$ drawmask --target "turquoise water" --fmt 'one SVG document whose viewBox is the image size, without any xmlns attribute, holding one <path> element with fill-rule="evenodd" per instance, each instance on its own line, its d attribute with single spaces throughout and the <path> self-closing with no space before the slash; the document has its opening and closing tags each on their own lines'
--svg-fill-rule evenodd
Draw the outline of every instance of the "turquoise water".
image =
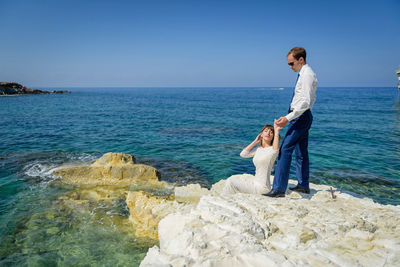
<svg viewBox="0 0 400 267">
<path fill-rule="evenodd" d="M 262 126 L 285 114 L 292 94 L 292 88 L 68 88 L 73 94 L 61 95 L 36 95 L 0 98 L 0 239 L 0 265 L 27 265 L 38 266 L 49 265 L 72 266 L 95 265 L 137 265 L 154 242 L 137 238 L 130 232 L 127 220 L 129 214 L 123 198 L 101 203 L 85 202 L 78 207 L 64 206 L 63 196 L 69 195 L 72 189 L 60 186 L 50 173 L 52 169 L 64 164 L 89 162 L 108 152 L 122 152 L 134 154 L 138 161 L 157 167 L 161 172 L 163 179 L 175 184 L 200 183 L 206 187 L 235 173 L 254 172 L 251 160 L 239 158 L 240 150 L 254 139 Z M 314 120 L 310 133 L 309 147 L 311 166 L 311 182 L 331 185 L 345 191 L 350 191 L 361 197 L 369 197 L 382 204 L 400 205 L 400 102 L 398 88 L 319 88 L 313 112 Z"/>
</svg>

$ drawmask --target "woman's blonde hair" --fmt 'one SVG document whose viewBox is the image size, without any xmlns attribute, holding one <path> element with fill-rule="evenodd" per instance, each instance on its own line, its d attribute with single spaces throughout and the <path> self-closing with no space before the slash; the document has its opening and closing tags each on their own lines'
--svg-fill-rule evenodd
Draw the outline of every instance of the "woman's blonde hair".
<svg viewBox="0 0 400 267">
<path fill-rule="evenodd" d="M 266 124 L 268 125 L 265 125 L 262 129 L 260 133 L 262 133 L 266 128 L 267 130 L 267 128 L 271 130 L 273 134 L 273 137 L 271 141 L 271 144 L 268 145 L 272 145 L 275 137 L 274 126 L 272 125 Z M 263 143 L 263 139 L 261 138 L 260 137 L 259 144 L 262 148 L 264 144 Z"/>
</svg>

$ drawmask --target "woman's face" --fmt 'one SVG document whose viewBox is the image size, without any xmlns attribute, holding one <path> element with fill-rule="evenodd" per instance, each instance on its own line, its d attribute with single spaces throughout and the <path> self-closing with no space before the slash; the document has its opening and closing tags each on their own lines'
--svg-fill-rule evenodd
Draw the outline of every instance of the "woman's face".
<svg viewBox="0 0 400 267">
<path fill-rule="evenodd" d="M 263 139 L 267 144 L 271 144 L 272 140 L 274 136 L 274 134 L 272 130 L 268 128 L 266 128 L 262 131 L 261 136 Z"/>
</svg>

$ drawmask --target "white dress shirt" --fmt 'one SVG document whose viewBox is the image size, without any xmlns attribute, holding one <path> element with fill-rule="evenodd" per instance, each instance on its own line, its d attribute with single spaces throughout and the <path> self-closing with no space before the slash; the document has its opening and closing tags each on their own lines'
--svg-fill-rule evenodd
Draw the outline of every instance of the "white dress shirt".
<svg viewBox="0 0 400 267">
<path fill-rule="evenodd" d="M 297 118 L 301 115 L 307 110 L 312 108 L 316 99 L 317 79 L 316 75 L 309 65 L 305 64 L 299 72 L 299 76 L 295 87 L 294 96 L 290 105 L 291 112 L 285 116 L 289 121 L 291 121 Z"/>
</svg>

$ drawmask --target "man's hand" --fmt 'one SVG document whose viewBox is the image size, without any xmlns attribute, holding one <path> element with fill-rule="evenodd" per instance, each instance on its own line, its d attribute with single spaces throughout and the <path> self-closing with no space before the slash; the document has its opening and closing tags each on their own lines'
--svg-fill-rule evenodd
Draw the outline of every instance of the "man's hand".
<svg viewBox="0 0 400 267">
<path fill-rule="evenodd" d="M 276 125 L 283 128 L 284 126 L 285 128 L 285 125 L 289 122 L 287 118 L 285 117 L 281 117 L 276 121 Z"/>
</svg>

